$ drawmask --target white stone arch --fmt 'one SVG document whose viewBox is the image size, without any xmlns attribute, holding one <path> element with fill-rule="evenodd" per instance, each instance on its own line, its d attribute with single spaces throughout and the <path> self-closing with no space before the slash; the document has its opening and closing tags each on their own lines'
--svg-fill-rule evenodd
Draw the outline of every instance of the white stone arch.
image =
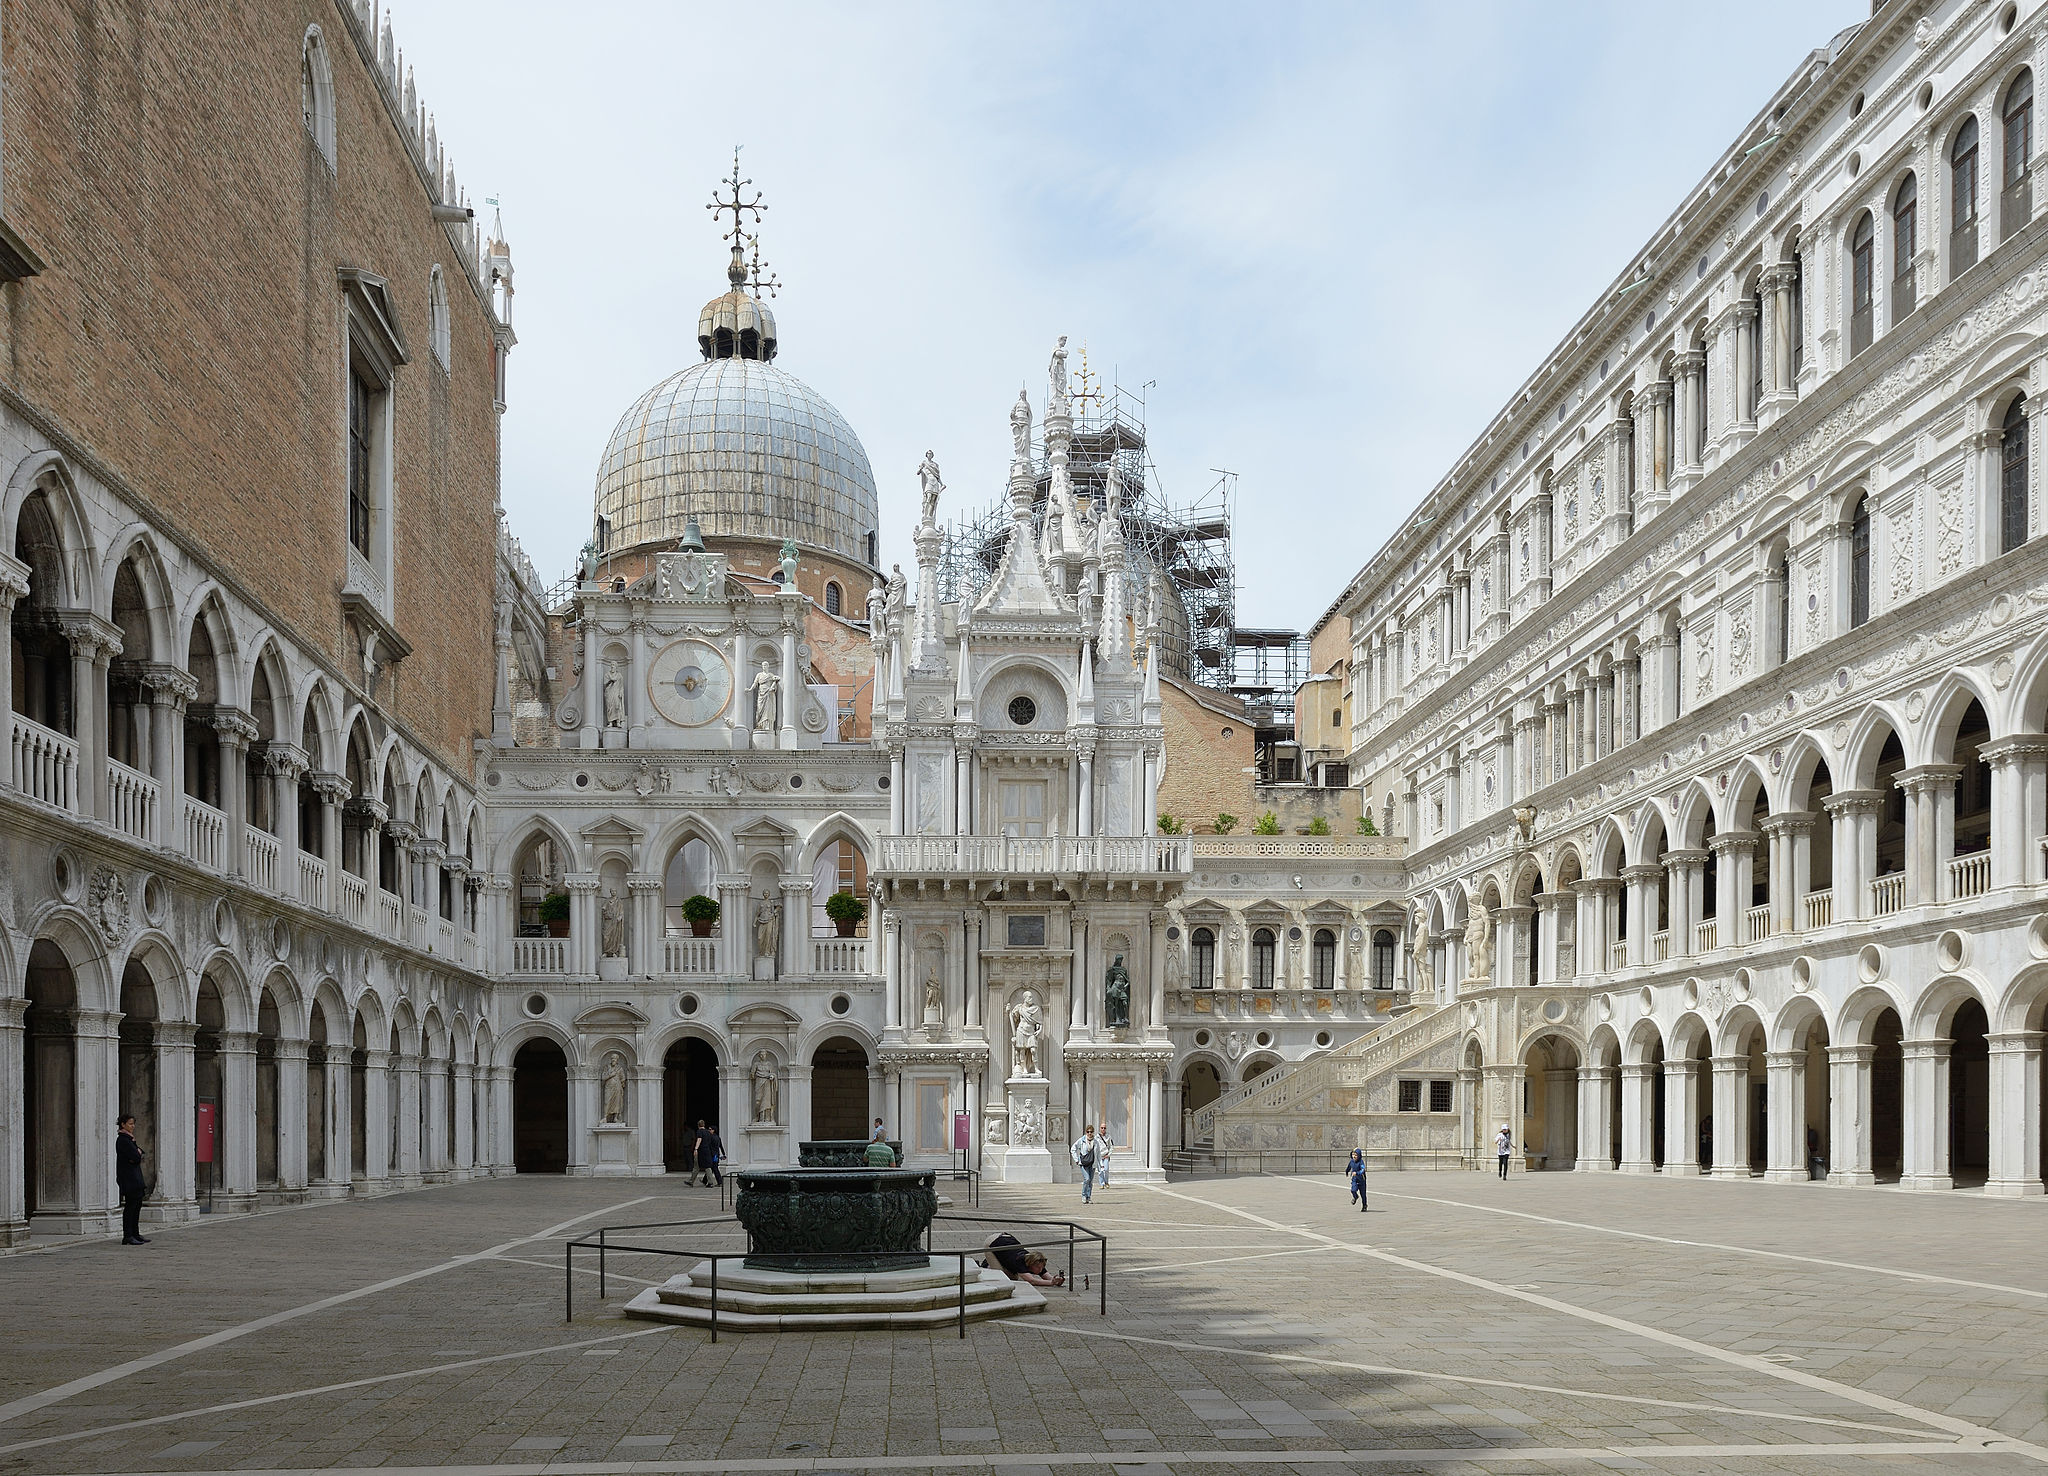
<svg viewBox="0 0 2048 1476">
<path fill-rule="evenodd" d="M 845 810 L 837 810 L 821 819 L 812 829 L 802 847 L 798 869 L 798 875 L 809 876 L 826 845 L 844 839 L 852 842 L 861 853 L 872 861 L 877 848 L 876 838 L 865 824 Z"/>
<path fill-rule="evenodd" d="M 793 1047 L 794 1058 L 800 1062 L 809 1062 L 819 1047 L 827 1040 L 843 1036 L 861 1046 L 868 1056 L 871 1069 L 879 1064 L 880 1037 L 867 1026 L 850 1016 L 828 1016 L 802 1028 Z"/>
<path fill-rule="evenodd" d="M 422 1054 L 422 1027 L 411 999 L 401 993 L 392 1005 L 389 1034 L 399 1042 L 399 1054 L 404 1058 L 417 1060 Z"/>
<path fill-rule="evenodd" d="M 1254 1047 L 1248 1049 L 1236 1064 L 1238 1073 L 1234 1080 L 1241 1085 L 1286 1064 L 1285 1059 L 1278 1047 Z M 1255 1072 L 1254 1067 L 1263 1068 Z"/>
<path fill-rule="evenodd" d="M 519 856 L 536 836 L 544 836 L 554 842 L 564 858 L 565 872 L 581 869 L 582 850 L 552 816 L 539 810 L 531 810 L 510 820 L 503 828 L 490 868 L 495 872 L 512 874 L 517 865 Z"/>
<path fill-rule="evenodd" d="M 172 936 L 160 929 L 144 927 L 133 936 L 119 955 L 110 958 L 110 969 L 117 991 L 129 965 L 140 965 L 147 972 L 156 992 L 160 1019 L 173 1022 L 194 1021 L 197 990 L 204 969 L 187 971 Z M 209 967 L 225 953 L 231 979 L 239 978 L 239 964 L 224 950 L 217 950 L 209 959 Z"/>
<path fill-rule="evenodd" d="M 1831 1041 L 1840 1044 L 1871 1044 L 1870 1031 L 1877 1017 L 1888 1008 L 1899 1018 L 1903 1031 L 1907 1026 L 1909 1011 L 1896 994 L 1887 979 L 1861 986 L 1843 1002 L 1829 1028 Z"/>
<path fill-rule="evenodd" d="M 1745 755 L 1736 762 L 1727 775 L 1728 781 L 1715 810 L 1716 833 L 1749 829 L 1757 797 L 1763 797 L 1768 811 L 1772 804 L 1766 775 L 1754 756 Z"/>
<path fill-rule="evenodd" d="M 1767 1050 L 1785 1052 L 1799 1049 L 1806 1035 L 1816 1023 L 1827 1033 L 1828 1024 L 1822 1004 L 1811 993 L 1798 992 L 1791 995 L 1767 1023 Z"/>
<path fill-rule="evenodd" d="M 124 628 L 123 659 L 134 661 L 156 660 L 182 665 L 183 651 L 173 652 L 177 626 L 176 597 L 156 534 L 144 524 L 135 523 L 113 538 L 99 579 L 108 599 L 107 617 L 118 625 L 113 608 L 121 567 L 132 560 L 138 583 L 144 596 L 147 649 L 138 649 Z"/>
<path fill-rule="evenodd" d="M 726 838 L 708 816 L 692 813 L 685 813 L 669 820 L 646 847 L 649 860 L 658 863 L 664 877 L 676 853 L 683 844 L 692 839 L 702 841 L 711 852 L 713 875 L 729 874 L 735 868 L 736 858 Z"/>
<path fill-rule="evenodd" d="M 1694 1057 L 1700 1044 L 1706 1044 L 1711 1055 L 1713 1035 L 1712 1026 L 1697 1009 L 1683 1010 L 1665 1033 L 1666 1058 L 1683 1059 Z"/>
<path fill-rule="evenodd" d="M 1997 431 L 2006 407 L 2017 394 L 2032 394 L 2029 383 L 2032 363 L 2042 349 L 2041 335 L 2013 328 L 1989 340 L 1974 353 L 1958 382 L 1959 398 L 1975 402 L 1974 411 L 1977 422 L 1973 429 Z"/>
<path fill-rule="evenodd" d="M 91 524 L 69 465 L 58 451 L 46 450 L 32 453 L 19 462 L 10 478 L 4 506 L 4 527 L 0 527 L 0 550 L 11 555 L 16 545 L 23 506 L 38 492 L 43 495 L 50 514 L 50 523 L 61 550 L 56 566 L 61 586 L 47 608 L 104 612 L 110 604 L 102 592 Z"/>
<path fill-rule="evenodd" d="M 247 666 L 248 710 L 260 729 L 268 728 L 267 736 L 277 742 L 298 745 L 302 734 L 294 720 L 298 710 L 289 663 L 285 659 L 284 643 L 272 632 L 266 629 L 251 638 L 250 648 L 253 654 Z M 270 712 L 259 711 L 255 698 L 257 675 L 261 671 L 270 689 Z"/>
<path fill-rule="evenodd" d="M 322 30 L 315 24 L 307 27 L 302 43 L 302 122 L 309 139 L 331 173 L 337 166 L 336 115 L 331 67 Z"/>
<path fill-rule="evenodd" d="M 1603 1022 L 1594 1028 L 1587 1038 L 1583 1060 L 1585 1066 L 1599 1068 L 1615 1068 L 1620 1064 L 1622 1052 L 1621 1038 L 1611 1023 Z"/>
<path fill-rule="evenodd" d="M 651 1062 L 657 1064 L 664 1062 L 669 1051 L 680 1041 L 693 1039 L 703 1042 L 711 1051 L 719 1067 L 724 1068 L 735 1064 L 735 1057 L 728 1038 L 716 1025 L 695 1016 L 665 1021 L 649 1035 L 648 1056 Z"/>
<path fill-rule="evenodd" d="M 1794 735 L 1786 744 L 1772 797 L 1773 812 L 1803 811 L 1810 808 L 1811 787 L 1819 767 L 1827 768 L 1831 788 L 1841 788 L 1836 778 L 1839 757 L 1831 759 L 1825 745 L 1815 733 L 1803 731 Z"/>
<path fill-rule="evenodd" d="M 495 1042 L 495 1064 L 511 1067 L 521 1047 L 533 1040 L 540 1039 L 552 1042 L 561 1049 L 567 1066 L 571 1072 L 588 1067 L 574 1034 L 551 1020 L 523 1018 L 508 1028 Z"/>
<path fill-rule="evenodd" d="M 1671 850 L 1697 849 L 1705 844 L 1705 829 L 1708 821 L 1714 818 L 1713 795 L 1703 779 L 1691 778 L 1682 783 L 1667 802 L 1669 807 L 1666 813 L 1670 826 Z"/>
<path fill-rule="evenodd" d="M 479 1068 L 493 1068 L 501 1064 L 489 1022 L 481 1019 L 476 1022 L 471 1043 L 471 1058 L 473 1065 Z"/>
<path fill-rule="evenodd" d="M 273 1000 L 279 1023 L 279 1038 L 304 1041 L 309 1035 L 311 1001 L 286 961 L 276 961 L 265 971 L 261 984 L 251 995 L 255 1011 L 251 1019 L 259 1019 L 261 1000 L 267 993 Z"/>
<path fill-rule="evenodd" d="M 1623 1050 L 1623 1064 L 1644 1065 L 1652 1061 L 1654 1052 L 1666 1050 L 1664 1036 L 1656 1021 L 1646 1016 L 1638 1020 L 1626 1037 Z"/>
<path fill-rule="evenodd" d="M 1973 1000 L 1985 1009 L 1988 1021 L 1995 996 L 1975 972 L 1966 970 L 1940 974 L 1923 987 L 1915 998 L 1909 1012 L 1900 1012 L 1906 1030 L 1905 1039 L 1916 1040 L 1950 1036 L 1956 1011 L 1966 1002 Z"/>
<path fill-rule="evenodd" d="M 1918 741 L 1907 753 L 1909 764 L 1954 762 L 1954 750 L 1961 720 L 1971 702 L 1976 702 L 1984 714 L 1992 739 L 2008 735 L 2001 727 L 2001 705 L 1995 701 L 1995 691 L 1968 668 L 1949 668 L 1942 673 L 1928 695 L 1923 719 L 1916 733 Z"/>
<path fill-rule="evenodd" d="M 420 1055 L 425 1059 L 446 1063 L 452 1059 L 450 1048 L 452 1036 L 438 1002 L 429 1004 L 421 1019 L 419 1029 Z"/>
<path fill-rule="evenodd" d="M 1660 801 L 1652 798 L 1643 802 L 1636 812 L 1630 829 L 1627 865 L 1655 864 L 1664 850 L 1673 849 L 1670 839 L 1671 829 Z"/>
<path fill-rule="evenodd" d="M 253 1032 L 256 1028 L 258 996 L 247 969 L 239 956 L 225 946 L 209 952 L 188 977 L 190 995 L 183 1018 L 196 1021 L 197 994 L 201 981 L 211 978 L 221 998 L 226 1017 L 226 1029 L 239 1032 Z"/>
<path fill-rule="evenodd" d="M 387 1048 L 391 1023 L 391 1016 L 376 987 L 366 983 L 358 991 L 348 1007 L 348 1014 L 343 1026 L 343 1044 L 352 1043 L 354 1028 L 358 1022 L 362 1023 L 368 1049 L 383 1050 Z"/>
<path fill-rule="evenodd" d="M 1993 1031 L 2039 1030 L 2043 1028 L 2044 1003 L 2048 1003 L 2048 963 L 2035 962 L 2021 968 L 1997 1000 L 1995 1009 L 1987 1007 L 1987 1014 Z"/>
<path fill-rule="evenodd" d="M 1770 1041 L 1770 1033 L 1759 1010 L 1751 1002 L 1743 1002 L 1730 1008 L 1716 1027 L 1713 1038 L 1713 1054 L 1720 1056 L 1735 1054 L 1745 1041 L 1751 1031 L 1761 1032 L 1766 1042 Z"/>
<path fill-rule="evenodd" d="M 464 1013 L 457 1011 L 449 1021 L 449 1060 L 454 1064 L 475 1064 L 475 1026 Z"/>
<path fill-rule="evenodd" d="M 188 598 L 178 622 L 173 662 L 196 678 L 198 674 L 190 672 L 190 649 L 195 633 L 203 627 L 211 651 L 216 692 L 212 700 L 221 705 L 241 708 L 246 706 L 246 675 L 242 667 L 239 638 L 229 612 L 225 595 L 219 584 L 207 579 Z M 207 701 L 203 686 L 197 700 Z"/>
<path fill-rule="evenodd" d="M 308 761 L 314 769 L 325 772 L 340 772 L 344 764 L 340 748 L 342 732 L 334 708 L 331 689 L 324 677 L 316 675 L 305 686 L 299 698 L 293 729 L 301 743 L 310 717 L 317 748 L 307 749 Z"/>
<path fill-rule="evenodd" d="M 28 957 L 37 942 L 48 941 L 62 953 L 72 974 L 78 1009 L 109 1011 L 119 1009 L 118 973 L 93 921 L 79 908 L 61 902 L 48 905 L 30 917 L 22 933 L 27 942 L 19 962 L 24 972 L 15 977 L 25 980 Z"/>
<path fill-rule="evenodd" d="M 452 369 L 452 341 L 450 311 L 446 282 L 441 266 L 437 263 L 430 267 L 428 286 L 428 317 L 430 346 L 433 358 L 444 371 Z"/>
<path fill-rule="evenodd" d="M 1059 693 L 1062 710 L 1055 715 L 1040 711 L 1034 720 L 1034 728 L 1062 729 L 1072 722 L 1078 696 L 1073 673 L 1051 658 L 1028 652 L 1011 652 L 1003 655 L 976 683 L 976 713 L 989 720 L 996 709 L 1003 709 L 1014 694 L 1009 687 L 1031 685 L 1042 694 L 1042 683 L 1048 683 Z M 984 721 L 984 727 L 1001 729 L 1010 726 L 1005 716 L 1001 722 Z M 1039 679 L 1038 683 L 1018 681 L 1020 672 Z"/>
<path fill-rule="evenodd" d="M 1589 850 L 1593 868 L 1590 874 L 1596 877 L 1611 879 L 1619 877 L 1621 867 L 1627 864 L 1627 833 L 1618 816 L 1611 815 L 1602 819 L 1595 831 L 1594 838 Z"/>
<path fill-rule="evenodd" d="M 1854 720 L 1850 738 L 1843 748 L 1842 772 L 1835 775 L 1837 788 L 1867 789 L 1874 786 L 1877 764 L 1887 738 L 1897 736 L 1902 754 L 1909 765 L 1912 759 L 1906 744 L 1912 727 L 1887 699 L 1869 701 Z"/>
</svg>

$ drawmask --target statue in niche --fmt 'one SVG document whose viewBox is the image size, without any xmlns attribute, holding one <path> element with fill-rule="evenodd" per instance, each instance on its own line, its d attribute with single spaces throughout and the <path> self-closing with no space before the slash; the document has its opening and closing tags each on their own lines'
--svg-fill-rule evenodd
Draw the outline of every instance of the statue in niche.
<svg viewBox="0 0 2048 1476">
<path fill-rule="evenodd" d="M 777 695 L 781 681 L 768 661 L 762 661 L 751 683 L 755 705 L 753 729 L 756 733 L 773 733 L 776 727 L 777 707 Z"/>
<path fill-rule="evenodd" d="M 622 674 L 616 661 L 606 661 L 603 666 L 601 694 L 604 726 L 609 729 L 623 728 L 625 724 L 625 697 Z"/>
<path fill-rule="evenodd" d="M 943 1016 L 943 997 L 941 980 L 935 971 L 927 974 L 924 987 L 924 1015 L 927 1020 L 937 1020 Z"/>
<path fill-rule="evenodd" d="M 1034 1077 L 1042 1075 L 1038 1055 L 1044 1033 L 1043 1011 L 1035 991 L 1026 989 L 1010 1011 L 1011 1041 L 1013 1056 L 1013 1074 L 1020 1077 Z"/>
<path fill-rule="evenodd" d="M 1112 1028 L 1127 1028 L 1130 1023 L 1130 1001 L 1131 979 L 1120 952 L 1108 968 L 1105 977 L 1105 1023 Z"/>
<path fill-rule="evenodd" d="M 1411 947 L 1413 967 L 1413 988 L 1420 993 L 1429 993 L 1433 991 L 1433 979 L 1430 952 L 1430 934 L 1426 916 L 1418 912 L 1411 931 Z"/>
<path fill-rule="evenodd" d="M 781 915 L 781 903 L 772 899 L 764 899 L 756 903 L 754 917 L 754 933 L 755 957 L 772 960 L 776 957 Z"/>
<path fill-rule="evenodd" d="M 600 939 L 602 956 L 608 958 L 623 958 L 626 954 L 626 926 L 623 900 L 616 889 L 608 889 L 603 895 L 600 905 Z"/>
<path fill-rule="evenodd" d="M 921 494 L 921 514 L 920 527 L 935 527 L 939 500 L 944 487 L 933 451 L 928 449 L 922 462 L 917 470 Z"/>
<path fill-rule="evenodd" d="M 1166 950 L 1165 963 L 1165 986 L 1169 991 L 1179 989 L 1184 981 L 1184 968 L 1181 949 L 1178 943 L 1169 943 Z"/>
<path fill-rule="evenodd" d="M 750 1074 L 752 1121 L 758 1124 L 773 1124 L 778 1122 L 778 1101 L 779 1087 L 774 1060 L 768 1052 L 762 1050 L 754 1059 Z"/>
<path fill-rule="evenodd" d="M 1465 931 L 1465 941 L 1467 956 L 1467 982 L 1475 984 L 1490 983 L 1493 970 L 1493 946 L 1490 913 L 1483 903 L 1473 902 Z"/>
<path fill-rule="evenodd" d="M 615 1049 L 605 1056 L 601 1083 L 602 1105 L 602 1121 L 607 1124 L 617 1124 L 625 1122 L 627 1077 L 625 1056 Z"/>
</svg>

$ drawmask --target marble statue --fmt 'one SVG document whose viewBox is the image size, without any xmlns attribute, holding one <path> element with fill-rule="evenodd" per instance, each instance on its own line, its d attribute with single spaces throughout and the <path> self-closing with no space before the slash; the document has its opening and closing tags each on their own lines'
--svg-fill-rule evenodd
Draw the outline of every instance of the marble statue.
<svg viewBox="0 0 2048 1476">
<path fill-rule="evenodd" d="M 780 679 L 769 662 L 763 660 L 751 683 L 755 705 L 753 728 L 756 733 L 771 733 L 775 732 Z"/>
<path fill-rule="evenodd" d="M 601 1079 L 602 1105 L 602 1121 L 608 1124 L 624 1123 L 626 1116 L 626 1098 L 627 1078 L 625 1058 L 621 1052 L 615 1050 L 606 1054 Z"/>
<path fill-rule="evenodd" d="M 1067 393 L 1067 374 L 1066 335 L 1061 335 L 1050 359 L 1048 370 L 1051 397 L 1064 398 Z"/>
<path fill-rule="evenodd" d="M 928 449 L 924 459 L 917 470 L 922 500 L 920 526 L 935 527 L 939 500 L 944 487 L 933 451 Z"/>
<path fill-rule="evenodd" d="M 1170 991 L 1176 990 L 1182 985 L 1184 978 L 1184 969 L 1181 946 L 1177 943 L 1169 943 L 1166 950 L 1165 963 L 1165 988 Z"/>
<path fill-rule="evenodd" d="M 600 939 L 602 956 L 608 958 L 622 958 L 626 955 L 625 920 L 624 903 L 616 889 L 609 889 L 604 894 L 600 904 Z"/>
<path fill-rule="evenodd" d="M 754 916 L 754 932 L 755 954 L 757 958 L 772 959 L 776 956 L 781 915 L 781 903 L 772 899 L 764 899 L 756 904 Z"/>
<path fill-rule="evenodd" d="M 1490 913 L 1483 903 L 1473 902 L 1465 931 L 1465 942 L 1467 957 L 1467 982 L 1476 985 L 1490 983 L 1493 970 L 1493 946 Z"/>
<path fill-rule="evenodd" d="M 625 697 L 622 675 L 617 662 L 604 662 L 602 677 L 602 708 L 605 727 L 609 729 L 623 728 L 625 724 Z"/>
<path fill-rule="evenodd" d="M 1426 916 L 1418 912 L 1412 928 L 1411 945 L 1413 968 L 1412 987 L 1417 994 L 1426 994 L 1433 992 L 1433 976 L 1430 952 L 1430 935 Z"/>
<path fill-rule="evenodd" d="M 939 1017 L 943 1011 L 942 984 L 936 972 L 927 975 L 924 987 L 924 1012 L 927 1018 Z"/>
<path fill-rule="evenodd" d="M 750 1074 L 752 1118 L 756 1124 L 772 1124 L 778 1122 L 778 1083 L 774 1060 L 767 1051 L 761 1051 L 755 1056 Z"/>
<path fill-rule="evenodd" d="M 907 580 L 901 569 L 900 563 L 892 565 L 892 571 L 886 582 L 886 610 L 892 622 L 900 622 L 907 604 Z"/>
<path fill-rule="evenodd" d="M 1020 389 L 1019 397 L 1010 414 L 1015 460 L 1028 462 L 1030 455 L 1030 435 L 1032 414 L 1025 389 Z"/>
<path fill-rule="evenodd" d="M 1027 1099 L 1018 1103 L 1011 1137 L 1012 1145 L 1020 1147 L 1043 1147 L 1045 1138 L 1043 1121 L 1036 1103 Z"/>
<path fill-rule="evenodd" d="M 1035 991 L 1026 989 L 1010 1011 L 1011 1041 L 1013 1056 L 1012 1074 L 1022 1077 L 1041 1076 L 1038 1055 L 1044 1033 L 1043 1011 Z"/>
<path fill-rule="evenodd" d="M 872 634 L 878 637 L 884 629 L 887 616 L 888 594 L 882 577 L 878 575 L 867 596 L 867 616 Z"/>
<path fill-rule="evenodd" d="M 1105 1023 L 1112 1028 L 1127 1028 L 1130 1023 L 1130 974 L 1124 963 L 1123 955 L 1118 953 L 1105 974 Z"/>
<path fill-rule="evenodd" d="M 1230 1060 L 1236 1061 L 1243 1055 L 1245 1048 L 1245 1038 L 1243 1032 L 1234 1030 L 1227 1033 L 1225 1040 L 1225 1052 Z"/>
</svg>

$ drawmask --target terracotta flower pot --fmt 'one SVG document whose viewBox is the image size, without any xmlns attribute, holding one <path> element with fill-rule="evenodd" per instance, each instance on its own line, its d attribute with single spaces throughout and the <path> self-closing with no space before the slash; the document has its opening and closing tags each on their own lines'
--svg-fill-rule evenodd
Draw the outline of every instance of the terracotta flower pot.
<svg viewBox="0 0 2048 1476">
<path fill-rule="evenodd" d="M 692 937 L 702 938 L 712 936 L 713 920 L 690 920 L 689 925 Z"/>
<path fill-rule="evenodd" d="M 549 920 L 546 925 L 548 929 L 548 935 L 553 938 L 565 938 L 569 936 L 569 918 Z"/>
<path fill-rule="evenodd" d="M 834 919 L 838 937 L 843 938 L 854 937 L 859 924 L 857 919 Z"/>
</svg>

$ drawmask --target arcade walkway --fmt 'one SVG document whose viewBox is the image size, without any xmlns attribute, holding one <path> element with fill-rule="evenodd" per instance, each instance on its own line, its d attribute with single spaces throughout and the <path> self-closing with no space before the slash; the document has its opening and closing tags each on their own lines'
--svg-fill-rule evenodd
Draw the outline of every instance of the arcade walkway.
<svg viewBox="0 0 2048 1476">
<path fill-rule="evenodd" d="M 1677 1179 L 1441 1174 L 1379 1175 L 1370 1216 L 1360 1217 L 1335 1179 L 1234 1178 L 1109 1188 L 1085 1217 L 1113 1237 L 1110 1317 L 1055 1294 L 1051 1315 L 948 1335 L 727 1337 L 622 1321 L 616 1307 L 639 1283 L 621 1278 L 606 1308 L 582 1285 L 575 1324 L 561 1322 L 561 1237 L 602 1223 L 707 1213 L 716 1198 L 666 1182 L 528 1178 L 475 1181 L 404 1195 L 158 1228 L 146 1249 L 84 1243 L 0 1259 L 9 1336 L 0 1348 L 0 1472 L 288 1471 L 363 1466 L 436 1472 L 685 1471 L 881 1471 L 1118 1472 L 1317 1471 L 1997 1472 L 2048 1468 L 2048 1266 L 2039 1255 L 2048 1203 Z M 1074 1212 L 1076 1194 L 991 1190 L 986 1205 L 1020 1214 Z"/>
</svg>

